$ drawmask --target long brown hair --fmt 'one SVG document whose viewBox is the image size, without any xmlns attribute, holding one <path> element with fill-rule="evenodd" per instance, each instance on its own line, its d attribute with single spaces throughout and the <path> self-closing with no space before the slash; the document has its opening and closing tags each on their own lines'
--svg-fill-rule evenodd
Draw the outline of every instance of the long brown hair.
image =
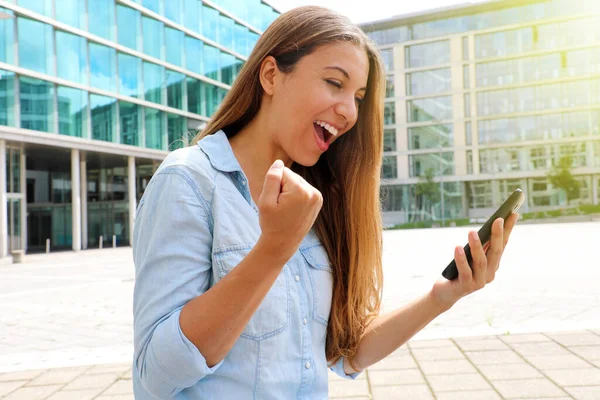
<svg viewBox="0 0 600 400">
<path fill-rule="evenodd" d="M 291 168 L 323 194 L 323 208 L 316 220 L 314 228 L 328 254 L 333 270 L 333 298 L 327 332 L 326 355 L 330 364 L 335 364 L 343 355 L 355 367 L 353 360 L 361 337 L 366 327 L 379 312 L 382 287 L 382 230 L 380 194 L 380 173 L 383 145 L 383 100 L 385 91 L 381 58 L 373 42 L 347 18 L 328 9 L 314 6 L 306 6 L 294 9 L 279 16 L 262 35 L 223 102 L 205 129 L 194 138 L 192 145 L 204 137 L 222 130 L 231 138 L 257 115 L 261 103 L 263 91 L 259 78 L 261 63 L 269 55 L 274 57 L 280 70 L 290 72 L 299 60 L 323 45 L 341 41 L 354 43 L 366 51 L 369 61 L 368 90 L 360 107 L 357 122 L 352 129 L 335 141 L 314 166 L 306 167 L 295 163 Z"/>
</svg>

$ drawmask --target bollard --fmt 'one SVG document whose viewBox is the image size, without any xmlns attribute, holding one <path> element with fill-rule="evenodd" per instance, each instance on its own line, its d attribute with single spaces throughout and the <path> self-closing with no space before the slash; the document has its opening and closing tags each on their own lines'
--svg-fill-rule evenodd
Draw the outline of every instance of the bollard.
<svg viewBox="0 0 600 400">
<path fill-rule="evenodd" d="M 113 248 L 116 248 L 116 235 L 113 235 Z"/>
<path fill-rule="evenodd" d="M 46 241 L 46 252 L 47 254 L 50 253 L 50 244 L 51 242 L 49 238 Z"/>
<path fill-rule="evenodd" d="M 99 248 L 102 249 L 103 247 L 103 236 L 101 235 L 99 239 Z"/>
</svg>

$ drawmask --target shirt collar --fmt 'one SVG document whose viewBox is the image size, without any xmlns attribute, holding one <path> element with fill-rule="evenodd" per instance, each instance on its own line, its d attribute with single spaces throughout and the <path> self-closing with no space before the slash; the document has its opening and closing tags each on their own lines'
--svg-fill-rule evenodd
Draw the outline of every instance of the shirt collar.
<svg viewBox="0 0 600 400">
<path fill-rule="evenodd" d="M 198 145 L 208 158 L 212 166 L 217 170 L 224 172 L 243 172 L 234 154 L 228 138 L 223 130 L 218 130 L 220 131 L 202 138 L 198 143 Z"/>
</svg>

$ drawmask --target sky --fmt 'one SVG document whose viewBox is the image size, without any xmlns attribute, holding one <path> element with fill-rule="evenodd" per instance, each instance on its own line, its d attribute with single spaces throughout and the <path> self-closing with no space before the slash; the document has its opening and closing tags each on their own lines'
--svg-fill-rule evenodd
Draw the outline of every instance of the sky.
<svg viewBox="0 0 600 400">
<path fill-rule="evenodd" d="M 276 7 L 279 11 L 284 12 L 292 8 L 304 5 L 319 5 L 333 9 L 349 17 L 353 22 L 358 23 L 369 22 L 377 20 L 384 19 L 401 14 L 407 14 L 427 10 L 467 3 L 476 3 L 482 0 L 321 0 L 317 1 L 305 0 L 269 0 L 269 3 Z"/>
</svg>

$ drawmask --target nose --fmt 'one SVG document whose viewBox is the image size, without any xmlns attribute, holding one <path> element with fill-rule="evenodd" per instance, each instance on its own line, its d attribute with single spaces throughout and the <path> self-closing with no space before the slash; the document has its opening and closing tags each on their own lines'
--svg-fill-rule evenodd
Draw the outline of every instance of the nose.
<svg viewBox="0 0 600 400">
<path fill-rule="evenodd" d="M 350 96 L 346 96 L 337 103 L 335 109 L 336 113 L 344 118 L 347 124 L 351 127 L 355 123 L 358 115 L 358 111 L 356 101 L 354 95 Z"/>
</svg>

